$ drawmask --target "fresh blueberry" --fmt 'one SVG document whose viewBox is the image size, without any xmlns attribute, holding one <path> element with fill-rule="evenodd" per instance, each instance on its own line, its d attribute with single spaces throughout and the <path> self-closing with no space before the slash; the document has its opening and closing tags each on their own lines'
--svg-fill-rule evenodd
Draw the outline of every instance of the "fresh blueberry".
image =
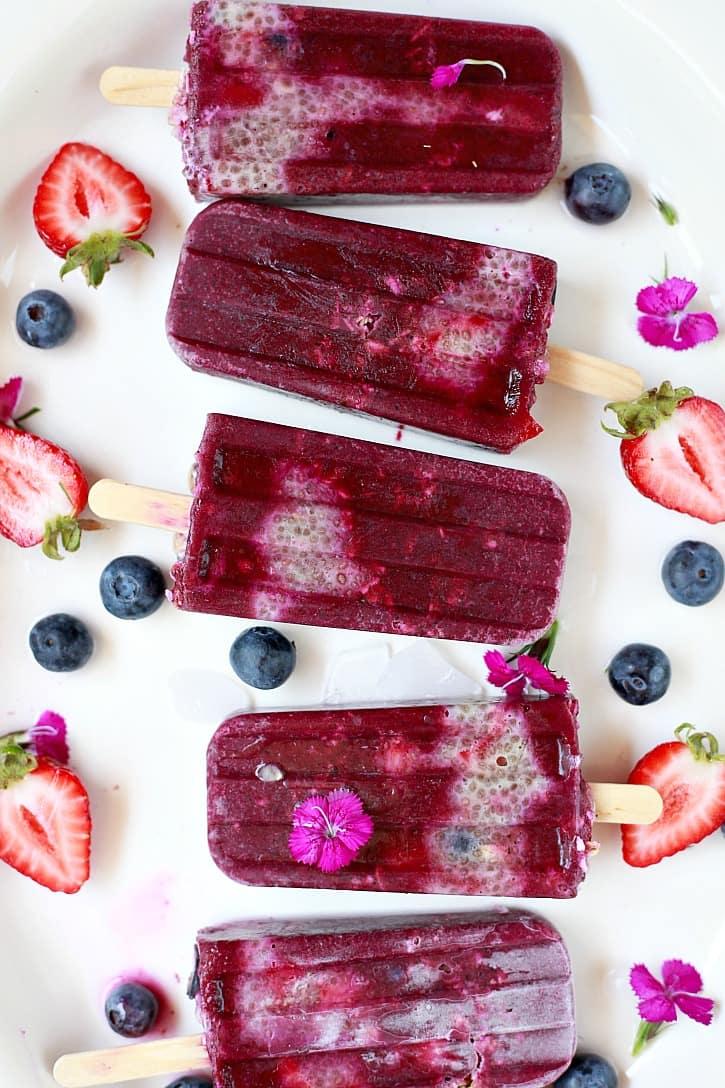
<svg viewBox="0 0 725 1088">
<path fill-rule="evenodd" d="M 157 1019 L 159 1008 L 157 998 L 149 988 L 140 983 L 131 981 L 118 983 L 108 993 L 105 1000 L 105 1015 L 109 1025 L 117 1034 L 130 1038 L 137 1038 L 149 1032 Z"/>
<path fill-rule="evenodd" d="M 73 671 L 85 665 L 91 656 L 94 646 L 92 637 L 84 623 L 75 617 L 64 613 L 57 613 L 45 617 L 37 622 L 30 631 L 29 642 L 31 650 L 38 664 L 49 671 L 58 672 L 66 672 Z"/>
<path fill-rule="evenodd" d="M 295 667 L 296 657 L 295 644 L 273 628 L 260 626 L 249 628 L 236 638 L 231 647 L 229 657 L 231 666 L 239 678 L 251 686 L 260 689 L 270 689 L 277 688 L 287 680 Z"/>
<path fill-rule="evenodd" d="M 163 575 L 158 566 L 146 558 L 138 556 L 120 556 L 110 562 L 102 572 L 99 585 L 102 602 L 107 611 L 118 618 L 134 620 L 146 617 L 156 611 L 165 599 L 165 584 Z"/>
<path fill-rule="evenodd" d="M 576 1055 L 568 1069 L 553 1083 L 552 1088 L 617 1088 L 618 1082 L 618 1076 L 612 1065 L 605 1059 L 595 1054 L 580 1053 Z"/>
<path fill-rule="evenodd" d="M 584 221 L 593 224 L 603 224 L 611 222 L 622 216 L 630 203 L 631 195 L 631 186 L 625 175 L 615 166 L 605 163 L 595 163 L 582 166 L 565 180 L 565 201 L 570 212 Z"/>
<path fill-rule="evenodd" d="M 645 705 L 661 699 L 668 689 L 671 677 L 671 666 L 667 656 L 660 648 L 647 644 L 636 643 L 625 645 L 614 657 L 607 668 L 610 684 L 620 697 L 632 705 Z"/>
<path fill-rule="evenodd" d="M 212 1088 L 213 1081 L 209 1076 L 191 1074 L 180 1077 L 167 1086 L 167 1088 Z"/>
<path fill-rule="evenodd" d="M 30 292 L 21 299 L 16 310 L 16 328 L 21 339 L 31 346 L 46 349 L 58 346 L 66 341 L 75 330 L 75 319 L 73 311 L 65 299 L 54 291 L 40 289 Z"/>
<path fill-rule="evenodd" d="M 711 601 L 722 589 L 725 573 L 725 567 L 721 553 L 710 544 L 699 541 L 684 541 L 671 549 L 664 561 L 662 569 L 662 579 L 667 592 L 678 602 L 688 606 L 701 606 Z"/>
</svg>

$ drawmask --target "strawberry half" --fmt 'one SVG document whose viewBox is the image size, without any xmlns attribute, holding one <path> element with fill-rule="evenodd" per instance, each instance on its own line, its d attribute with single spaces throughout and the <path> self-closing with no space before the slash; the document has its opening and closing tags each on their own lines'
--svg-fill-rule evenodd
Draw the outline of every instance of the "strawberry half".
<svg viewBox="0 0 725 1088">
<path fill-rule="evenodd" d="M 620 452 L 625 473 L 640 493 L 665 507 L 685 513 L 712 524 L 725 521 L 725 412 L 716 402 L 694 395 L 688 387 L 673 388 L 670 382 L 663 382 L 659 389 L 651 389 L 633 402 L 612 402 L 605 407 L 615 412 L 623 430 L 618 431 L 602 425 L 606 432 L 622 439 Z"/>
<path fill-rule="evenodd" d="M 20 744 L 15 736 L 4 738 L 0 749 L 0 858 L 19 872 L 54 891 L 76 893 L 89 877 L 91 821 L 88 795 L 78 777 L 66 768 L 46 759 L 37 759 Z"/>
<path fill-rule="evenodd" d="M 628 778 L 629 783 L 650 785 L 659 792 L 663 801 L 663 812 L 657 821 L 649 825 L 622 825 L 623 856 L 626 862 L 635 867 L 649 866 L 698 842 L 719 828 L 725 821 L 725 755 L 719 753 L 717 741 L 712 734 L 697 732 L 690 724 L 683 724 L 674 732 L 679 740 L 659 745 L 640 760 Z"/>
<path fill-rule="evenodd" d="M 42 240 L 53 252 L 66 259 L 60 277 L 80 266 L 89 285 L 97 287 L 112 264 L 119 263 L 121 249 L 137 249 L 154 256 L 149 246 L 138 240 L 148 225 L 151 214 L 151 199 L 137 176 L 94 146 L 81 143 L 69 143 L 62 146 L 43 175 L 35 195 L 33 213 L 36 228 Z"/>
<path fill-rule="evenodd" d="M 41 437 L 0 423 L 0 533 L 22 547 L 29 547 L 41 543 L 44 554 L 50 558 L 61 559 L 58 549 L 59 538 L 66 552 L 78 551 L 81 539 L 81 528 L 77 517 L 87 503 L 88 483 L 80 467 L 66 451 Z"/>
</svg>

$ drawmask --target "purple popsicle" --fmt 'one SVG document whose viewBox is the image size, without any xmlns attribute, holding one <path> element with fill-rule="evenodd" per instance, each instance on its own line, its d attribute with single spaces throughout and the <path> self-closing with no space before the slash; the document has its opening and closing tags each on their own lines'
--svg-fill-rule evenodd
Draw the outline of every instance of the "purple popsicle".
<svg viewBox="0 0 725 1088">
<path fill-rule="evenodd" d="M 561 61 L 554 43 L 538 29 L 500 24 L 232 0 L 204 0 L 194 5 L 186 54 L 187 70 L 171 116 L 182 144 L 184 171 L 193 194 L 203 200 L 214 196 L 295 197 L 437 194 L 510 198 L 536 194 L 554 175 L 561 152 Z M 465 66 L 456 86 L 435 90 L 429 80 L 436 67 L 453 64 L 464 58 L 495 61 L 506 73 L 490 66 Z"/>
</svg>

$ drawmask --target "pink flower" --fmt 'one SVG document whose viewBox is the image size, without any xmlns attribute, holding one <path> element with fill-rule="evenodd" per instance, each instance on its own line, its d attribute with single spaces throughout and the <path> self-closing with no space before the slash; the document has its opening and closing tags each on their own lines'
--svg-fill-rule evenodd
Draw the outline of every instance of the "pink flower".
<svg viewBox="0 0 725 1088">
<path fill-rule="evenodd" d="M 8 426 L 14 426 L 14 417 L 22 391 L 23 379 L 20 377 L 13 377 L 0 387 L 0 422 Z"/>
<path fill-rule="evenodd" d="M 36 756 L 50 759 L 60 764 L 67 765 L 69 758 L 69 750 L 66 738 L 67 729 L 65 721 L 62 716 L 50 710 L 45 710 L 40 716 L 36 723 L 28 732 L 28 739 Z"/>
<path fill-rule="evenodd" d="M 314 795 L 296 806 L 293 813 L 293 825 L 289 842 L 290 850 L 295 861 L 308 865 L 316 865 L 324 872 L 333 872 L 348 865 L 371 837 L 373 830 L 373 820 L 364 812 L 361 800 L 352 790 L 342 788 L 333 791 L 326 796 Z"/>
<path fill-rule="evenodd" d="M 486 65 L 495 67 L 501 72 L 503 79 L 506 79 L 506 72 L 503 66 L 498 62 L 489 60 L 480 60 L 467 58 L 450 65 L 437 66 L 430 79 L 431 86 L 435 89 L 439 89 L 455 85 L 458 81 L 465 66 L 470 65 Z"/>
<path fill-rule="evenodd" d="M 484 654 L 484 661 L 489 670 L 488 681 L 495 686 L 504 689 L 509 696 L 521 696 L 528 682 L 531 687 L 553 695 L 567 693 L 569 683 L 563 678 L 557 676 L 536 658 L 525 654 L 520 654 L 513 665 L 507 661 L 499 651 L 492 650 Z"/>
<path fill-rule="evenodd" d="M 645 341 L 654 346 L 665 346 L 677 351 L 687 350 L 718 335 L 718 326 L 712 314 L 706 312 L 688 313 L 685 309 L 698 290 L 696 283 L 679 277 L 669 277 L 657 285 L 645 287 L 637 294 L 636 307 L 644 315 L 638 319 L 638 331 Z"/>
<path fill-rule="evenodd" d="M 649 1040 L 653 1038 L 666 1024 L 674 1022 L 677 1018 L 678 1010 L 699 1023 L 709 1025 L 712 1021 L 714 1003 L 712 999 L 695 996 L 700 993 L 703 987 L 701 976 L 693 966 L 680 960 L 666 960 L 662 965 L 662 983 L 642 964 L 634 965 L 630 972 L 630 984 L 638 999 L 638 1009 L 641 1019 L 633 1048 L 633 1054 L 638 1055 Z"/>
</svg>

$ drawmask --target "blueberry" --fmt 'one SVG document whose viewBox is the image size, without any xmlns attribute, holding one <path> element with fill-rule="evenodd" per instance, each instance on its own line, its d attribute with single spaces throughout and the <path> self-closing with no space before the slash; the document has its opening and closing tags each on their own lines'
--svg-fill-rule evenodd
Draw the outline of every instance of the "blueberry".
<svg viewBox="0 0 725 1088">
<path fill-rule="evenodd" d="M 615 166 L 605 163 L 595 163 L 582 166 L 565 180 L 565 201 L 570 212 L 584 221 L 593 224 L 603 224 L 611 222 L 622 216 L 630 203 L 631 195 L 631 186 L 624 174 Z"/>
<path fill-rule="evenodd" d="M 105 1015 L 108 1023 L 114 1032 L 127 1038 L 137 1038 L 151 1030 L 157 1018 L 159 1009 L 157 998 L 149 988 L 137 982 L 123 982 L 114 986 L 107 995 L 105 1001 Z"/>
<path fill-rule="evenodd" d="M 725 572 L 725 567 L 721 553 L 712 545 L 699 541 L 684 541 L 671 549 L 664 561 L 662 569 L 662 579 L 667 592 L 678 602 L 688 606 L 701 606 L 711 601 L 722 589 Z"/>
<path fill-rule="evenodd" d="M 610 1063 L 600 1056 L 593 1054 L 580 1053 L 576 1055 L 568 1069 L 553 1083 L 552 1088 L 617 1088 L 618 1078 L 616 1071 Z"/>
<path fill-rule="evenodd" d="M 293 671 L 296 660 L 295 645 L 282 634 L 273 628 L 260 626 L 249 628 L 236 638 L 231 647 L 229 657 L 231 666 L 239 678 L 251 686 L 260 689 L 272 689 L 278 687 L 286 681 Z"/>
<path fill-rule="evenodd" d="M 32 346 L 44 349 L 55 347 L 65 342 L 75 330 L 75 319 L 72 309 L 63 297 L 51 290 L 36 290 L 27 294 L 20 300 L 16 312 L 16 328 L 21 339 Z"/>
<path fill-rule="evenodd" d="M 213 1083 L 211 1078 L 207 1076 L 191 1074 L 180 1077 L 167 1086 L 167 1088 L 212 1088 Z"/>
<path fill-rule="evenodd" d="M 134 620 L 146 617 L 156 611 L 165 599 L 165 584 L 163 575 L 158 566 L 146 558 L 138 556 L 120 556 L 110 562 L 102 572 L 99 585 L 102 602 L 107 611 L 118 618 Z"/>
<path fill-rule="evenodd" d="M 73 671 L 85 665 L 91 656 L 94 646 L 92 637 L 84 623 L 75 617 L 64 613 L 57 613 L 45 617 L 37 622 L 30 631 L 29 642 L 31 650 L 38 664 L 49 671 L 58 672 L 66 672 Z"/>
<path fill-rule="evenodd" d="M 610 684 L 620 697 L 632 705 L 645 705 L 661 699 L 668 689 L 671 677 L 671 666 L 667 656 L 660 648 L 647 644 L 636 643 L 625 645 L 614 657 L 607 668 Z"/>
</svg>

